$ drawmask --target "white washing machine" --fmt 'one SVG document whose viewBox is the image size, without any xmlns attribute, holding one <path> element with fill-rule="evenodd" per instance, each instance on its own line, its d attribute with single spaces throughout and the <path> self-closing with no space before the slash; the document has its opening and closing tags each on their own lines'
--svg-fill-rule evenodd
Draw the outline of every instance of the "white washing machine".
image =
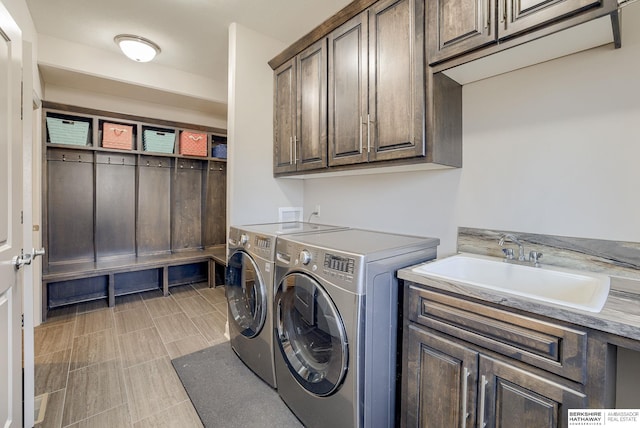
<svg viewBox="0 0 640 428">
<path fill-rule="evenodd" d="M 395 426 L 396 362 L 398 348 L 399 294 L 396 271 L 401 268 L 435 258 L 439 239 L 416 237 L 350 229 L 314 235 L 286 236 L 278 240 L 276 247 L 276 291 L 274 307 L 274 331 L 276 380 L 281 398 L 306 427 L 391 427 Z"/>
<path fill-rule="evenodd" d="M 225 289 L 228 305 L 228 320 L 231 347 L 242 361 L 256 374 L 272 387 L 276 387 L 273 357 L 273 330 L 272 313 L 274 290 L 274 258 L 277 237 L 291 234 L 320 233 L 324 231 L 340 229 L 342 227 L 300 222 L 284 222 L 231 227 L 228 241 L 229 255 L 226 273 Z"/>
</svg>

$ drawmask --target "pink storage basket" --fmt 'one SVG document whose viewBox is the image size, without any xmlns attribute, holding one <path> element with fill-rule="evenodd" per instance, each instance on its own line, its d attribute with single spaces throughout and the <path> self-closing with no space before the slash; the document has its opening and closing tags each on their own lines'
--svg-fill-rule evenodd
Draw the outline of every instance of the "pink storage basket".
<svg viewBox="0 0 640 428">
<path fill-rule="evenodd" d="M 105 122 L 103 126 L 102 143 L 102 147 L 107 148 L 126 150 L 132 150 L 133 134 L 133 126 Z"/>
<path fill-rule="evenodd" d="M 203 133 L 196 133 L 188 131 L 182 131 L 180 135 L 179 149 L 179 153 L 182 155 L 200 156 L 207 157 L 207 135 Z"/>
</svg>

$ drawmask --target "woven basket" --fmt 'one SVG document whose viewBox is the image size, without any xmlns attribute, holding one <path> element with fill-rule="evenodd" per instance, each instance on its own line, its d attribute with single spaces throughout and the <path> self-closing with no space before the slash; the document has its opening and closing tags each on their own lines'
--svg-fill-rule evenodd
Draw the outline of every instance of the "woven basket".
<svg viewBox="0 0 640 428">
<path fill-rule="evenodd" d="M 103 125 L 102 142 L 102 147 L 107 148 L 126 150 L 131 150 L 133 139 L 133 126 L 123 125 L 105 122 Z"/>
<path fill-rule="evenodd" d="M 197 133 L 186 131 L 182 131 L 180 135 L 180 139 L 179 152 L 181 155 L 202 156 L 204 157 L 207 156 L 207 135 L 202 133 Z"/>
<path fill-rule="evenodd" d="M 174 153 L 175 133 L 170 131 L 143 130 L 143 141 L 144 151 L 164 153 Z"/>
<path fill-rule="evenodd" d="M 47 127 L 49 134 L 50 142 L 54 144 L 62 144 L 84 146 L 88 145 L 88 140 L 89 122 L 78 120 L 71 120 L 49 117 L 46 118 Z"/>
<path fill-rule="evenodd" d="M 227 158 L 227 144 L 220 144 L 215 146 L 214 146 L 212 150 L 212 156 L 216 158 L 220 158 L 225 159 Z"/>
</svg>

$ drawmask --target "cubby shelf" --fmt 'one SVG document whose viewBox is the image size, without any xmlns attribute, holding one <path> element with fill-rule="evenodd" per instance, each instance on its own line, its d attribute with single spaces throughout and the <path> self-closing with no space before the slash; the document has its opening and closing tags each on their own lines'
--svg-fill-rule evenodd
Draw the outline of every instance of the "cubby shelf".
<svg viewBox="0 0 640 428">
<path fill-rule="evenodd" d="M 214 148 L 219 145 L 226 145 L 227 140 L 223 130 L 187 124 L 162 121 L 151 123 L 152 119 L 133 117 L 129 120 L 122 119 L 122 115 L 113 115 L 117 117 L 110 117 L 108 112 L 88 110 L 95 112 L 95 117 L 68 109 L 60 110 L 63 106 L 57 104 L 53 105 L 59 109 L 50 108 L 45 111 L 43 126 L 46 147 L 70 148 L 82 150 L 103 151 L 166 156 L 180 158 L 188 158 L 212 160 L 226 162 L 226 158 L 213 156 Z M 52 142 L 47 122 L 48 118 L 62 119 L 69 123 L 78 122 L 89 123 L 88 134 L 86 139 L 87 144 L 83 145 Z M 102 142 L 103 127 L 105 123 L 126 125 L 132 127 L 132 149 L 119 149 L 103 147 Z M 206 156 L 185 155 L 180 153 L 180 134 L 184 131 L 195 131 L 206 135 Z M 144 139 L 144 131 L 155 131 L 173 133 L 173 148 L 171 152 L 145 150 Z"/>
<path fill-rule="evenodd" d="M 183 129 L 207 135 L 207 153 L 211 154 L 213 145 L 225 141 L 224 130 L 72 107 L 44 102 L 43 120 L 43 242 L 47 251 L 43 265 L 43 321 L 50 308 L 91 300 L 106 299 L 113 306 L 116 296 L 160 288 L 166 296 L 170 286 L 193 282 L 209 281 L 210 286 L 220 285 L 224 275 L 226 232 L 226 159 L 181 155 L 177 149 L 178 136 Z M 46 125 L 48 117 L 89 122 L 87 145 L 51 143 Z M 104 123 L 127 125 L 133 134 L 132 150 L 101 147 L 101 128 Z M 175 136 L 173 153 L 158 153 L 141 150 L 143 129 L 173 130 Z M 76 143 L 83 138 L 74 136 Z"/>
</svg>

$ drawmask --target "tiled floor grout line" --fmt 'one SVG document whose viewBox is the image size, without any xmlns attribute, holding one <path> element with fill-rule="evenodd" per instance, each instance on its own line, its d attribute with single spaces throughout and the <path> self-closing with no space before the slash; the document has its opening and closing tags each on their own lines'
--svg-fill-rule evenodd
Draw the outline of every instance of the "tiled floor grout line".
<svg viewBox="0 0 640 428">
<path fill-rule="evenodd" d="M 69 386 L 69 379 L 71 372 L 71 363 L 73 356 L 74 352 L 73 347 L 73 340 L 74 336 L 72 334 L 71 345 L 70 343 L 71 349 L 68 362 L 67 363 L 67 374 L 65 383 L 64 394 L 61 402 L 60 419 L 60 426 L 62 426 L 64 419 L 64 414 L 67 397 L 68 388 Z M 77 323 L 77 318 L 78 320 L 77 307 L 74 316 L 74 325 L 73 330 L 74 334 Z"/>
<path fill-rule="evenodd" d="M 71 367 L 71 363 L 74 357 L 73 352 L 73 345 L 76 338 L 81 338 L 87 336 L 93 335 L 99 333 L 109 330 L 113 330 L 114 336 L 116 333 L 114 328 L 109 328 L 101 330 L 95 332 L 84 334 L 85 335 L 75 336 L 73 339 L 71 349 L 71 354 L 68 371 L 69 373 L 83 369 L 87 369 L 106 362 L 117 360 L 120 358 L 116 356 L 116 357 L 102 361 L 92 363 L 85 366 L 78 367 L 73 369 Z"/>
<path fill-rule="evenodd" d="M 160 318 L 151 316 L 151 314 L 147 305 L 147 301 L 143 298 L 142 299 L 145 308 L 149 314 L 151 318 L 153 325 L 153 327 L 156 331 L 160 339 L 160 341 L 162 345 L 167 356 L 170 356 L 170 354 L 166 344 L 159 333 L 158 329 L 158 325 L 156 323 L 156 318 Z M 132 422 L 132 427 L 133 425 L 133 420 Z M 169 297 L 171 296 L 166 296 Z"/>
<path fill-rule="evenodd" d="M 134 424 L 132 419 L 131 410 L 131 400 L 129 394 L 129 390 L 127 386 L 126 377 L 126 370 L 124 366 L 124 355 L 119 338 L 116 330 L 115 339 L 120 365 L 120 370 L 122 378 L 124 385 L 125 402 L 127 410 L 127 417 L 131 428 Z M 142 305 L 148 313 L 146 306 Z"/>
<path fill-rule="evenodd" d="M 66 428 L 90 419 L 92 418 L 108 412 L 121 406 L 124 404 L 129 404 L 125 403 L 118 405 L 102 411 L 92 415 L 90 415 L 85 418 L 79 420 L 67 425 L 62 426 L 61 428 Z"/>
</svg>

